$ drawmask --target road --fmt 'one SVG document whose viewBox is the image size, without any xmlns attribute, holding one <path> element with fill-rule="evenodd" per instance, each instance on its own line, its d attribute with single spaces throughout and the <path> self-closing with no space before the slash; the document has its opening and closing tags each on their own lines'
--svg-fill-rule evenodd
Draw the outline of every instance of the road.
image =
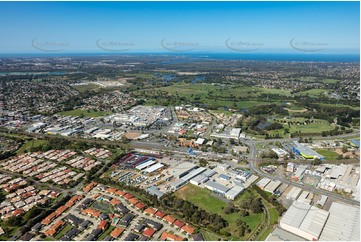
<svg viewBox="0 0 361 242">
<path fill-rule="evenodd" d="M 262 177 L 266 177 L 273 180 L 277 180 L 288 185 L 290 185 L 315 193 L 327 196 L 334 199 L 341 201 L 345 203 L 353 205 L 360 206 L 360 202 L 350 198 L 349 198 L 324 190 L 314 187 L 307 186 L 296 182 L 292 182 L 291 180 L 287 180 L 281 177 L 274 176 L 270 174 L 262 172 L 258 167 L 257 164 L 261 162 L 261 160 L 257 158 L 257 151 L 256 142 L 255 142 L 251 140 L 245 140 L 243 141 L 249 148 L 250 152 L 249 157 L 249 161 L 250 169 L 255 173 Z"/>
</svg>

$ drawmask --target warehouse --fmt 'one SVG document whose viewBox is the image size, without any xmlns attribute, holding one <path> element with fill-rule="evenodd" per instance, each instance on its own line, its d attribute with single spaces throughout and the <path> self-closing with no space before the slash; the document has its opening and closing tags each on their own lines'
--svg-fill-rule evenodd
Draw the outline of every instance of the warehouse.
<svg viewBox="0 0 361 242">
<path fill-rule="evenodd" d="M 304 241 L 306 240 L 302 238 L 277 227 L 273 232 L 269 234 L 265 241 Z"/>
<path fill-rule="evenodd" d="M 208 181 L 209 179 L 208 177 L 203 174 L 201 174 L 191 179 L 190 182 L 191 184 L 199 186 L 200 185 Z"/>
<path fill-rule="evenodd" d="M 184 162 L 175 167 L 171 170 L 171 173 L 173 173 L 174 177 L 179 179 L 186 175 L 197 167 L 196 165 L 190 162 Z"/>
<path fill-rule="evenodd" d="M 299 196 L 297 200 L 298 202 L 302 202 L 306 204 L 310 204 L 311 203 L 311 199 L 306 198 L 310 195 L 310 192 L 306 191 L 303 191 L 300 196 Z"/>
<path fill-rule="evenodd" d="M 317 205 L 321 206 L 322 207 L 325 205 L 328 198 L 327 196 L 323 195 L 322 194 L 320 200 L 317 201 Z"/>
<path fill-rule="evenodd" d="M 256 185 L 263 190 L 268 183 L 270 183 L 271 180 L 268 178 L 263 178 L 259 181 L 258 181 Z"/>
<path fill-rule="evenodd" d="M 320 235 L 323 228 L 330 213 L 326 211 L 301 202 L 295 201 L 280 220 L 280 227 L 285 230 L 308 240 L 319 240 Z"/>
<path fill-rule="evenodd" d="M 297 168 L 296 172 L 293 174 L 292 178 L 297 181 L 302 179 L 303 175 L 308 167 L 307 165 L 299 165 Z"/>
<path fill-rule="evenodd" d="M 301 188 L 296 187 L 292 187 L 292 188 L 288 193 L 286 197 L 288 199 L 292 200 L 296 200 L 301 191 L 302 191 Z"/>
<path fill-rule="evenodd" d="M 217 173 L 216 171 L 209 169 L 208 169 L 202 174 L 208 177 L 211 177 Z"/>
<path fill-rule="evenodd" d="M 199 167 L 201 168 L 198 168 L 192 171 L 188 174 L 181 179 L 187 181 L 188 181 L 193 178 L 200 174 L 206 170 L 207 169 L 203 167 Z"/>
<path fill-rule="evenodd" d="M 146 163 L 142 163 L 134 168 L 138 169 L 136 170 L 142 170 L 156 163 L 157 162 L 153 160 L 149 160 L 149 161 L 144 162 Z"/>
<path fill-rule="evenodd" d="M 164 165 L 160 163 L 156 164 L 150 167 L 145 170 L 146 173 L 151 173 L 163 167 L 164 167 Z"/>
<path fill-rule="evenodd" d="M 280 148 L 272 148 L 272 151 L 276 153 L 279 158 L 283 158 L 288 155 L 288 154 L 289 153 L 284 150 Z"/>
<path fill-rule="evenodd" d="M 265 186 L 264 190 L 273 194 L 275 193 L 282 183 L 279 181 L 272 181 L 270 182 Z"/>
<path fill-rule="evenodd" d="M 233 187 L 229 190 L 226 192 L 225 197 L 231 200 L 233 200 L 240 194 L 241 194 L 244 189 L 244 187 L 240 186 L 235 186 Z"/>
<path fill-rule="evenodd" d="M 343 204 L 335 202 L 333 202 L 329 210 L 330 215 L 325 225 L 319 240 L 328 241 L 360 241 L 360 209 L 357 207 Z"/>
<path fill-rule="evenodd" d="M 173 182 L 170 184 L 170 185 L 173 190 L 177 190 L 182 186 L 187 183 L 185 182 L 187 181 L 185 181 L 181 179 L 178 180 Z"/>
<path fill-rule="evenodd" d="M 218 193 L 222 195 L 226 195 L 225 194 L 229 189 L 229 188 L 218 183 L 210 181 L 209 180 L 206 184 L 205 182 L 205 187 L 210 190 L 214 192 Z"/>
<path fill-rule="evenodd" d="M 291 143 L 292 149 L 296 154 L 300 155 L 306 159 L 315 159 L 317 158 L 321 160 L 322 160 L 326 159 L 321 155 L 316 152 L 310 148 L 299 143 L 300 142 L 294 141 Z"/>
<path fill-rule="evenodd" d="M 163 196 L 164 194 L 163 192 L 159 190 L 156 186 L 151 186 L 147 188 L 146 191 L 151 195 L 155 195 L 159 198 Z"/>
</svg>

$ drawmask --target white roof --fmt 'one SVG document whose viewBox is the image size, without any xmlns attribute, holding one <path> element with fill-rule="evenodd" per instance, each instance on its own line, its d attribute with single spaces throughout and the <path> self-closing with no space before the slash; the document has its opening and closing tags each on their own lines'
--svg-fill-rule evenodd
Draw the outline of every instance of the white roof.
<svg viewBox="0 0 361 242">
<path fill-rule="evenodd" d="M 244 189 L 244 187 L 242 186 L 237 186 L 239 185 L 232 187 L 231 189 L 226 192 L 225 196 L 228 197 L 234 198 L 241 193 Z"/>
<path fill-rule="evenodd" d="M 328 217 L 329 213 L 326 211 L 312 206 L 301 202 L 295 201 L 287 211 L 282 218 L 280 222 L 281 227 L 291 232 L 299 230 L 302 231 L 302 235 L 298 234 L 299 235 L 306 238 L 306 239 L 319 238 L 319 237 Z"/>
<path fill-rule="evenodd" d="M 157 162 L 153 160 L 149 160 L 151 161 L 148 161 L 139 165 L 135 167 L 136 169 L 141 170 L 147 167 L 156 163 Z"/>
<path fill-rule="evenodd" d="M 181 178 L 186 181 L 187 181 L 193 178 L 206 170 L 206 168 L 205 167 L 202 167 L 198 168 L 192 171 L 188 174 L 185 176 Z"/>
<path fill-rule="evenodd" d="M 263 178 L 259 181 L 258 181 L 256 185 L 263 188 L 271 181 L 269 178 Z"/>
<path fill-rule="evenodd" d="M 329 218 L 326 224 L 320 237 L 320 240 L 327 241 L 360 241 L 360 209 L 357 207 L 343 204 L 335 202 L 333 202 L 329 210 L 330 214 Z"/>
<path fill-rule="evenodd" d="M 296 187 L 292 187 L 292 189 L 288 192 L 287 197 L 287 199 L 291 199 L 295 200 L 302 190 L 300 188 Z"/>
<path fill-rule="evenodd" d="M 156 164 L 146 169 L 145 172 L 150 173 L 155 171 L 163 167 L 164 165 L 160 163 L 159 163 L 157 164 Z"/>
<path fill-rule="evenodd" d="M 273 193 L 282 183 L 279 181 L 272 181 L 268 183 L 264 189 L 265 189 L 265 191 Z"/>
<path fill-rule="evenodd" d="M 194 142 L 197 144 L 202 145 L 204 143 L 205 139 L 201 138 L 199 138 Z"/>
</svg>

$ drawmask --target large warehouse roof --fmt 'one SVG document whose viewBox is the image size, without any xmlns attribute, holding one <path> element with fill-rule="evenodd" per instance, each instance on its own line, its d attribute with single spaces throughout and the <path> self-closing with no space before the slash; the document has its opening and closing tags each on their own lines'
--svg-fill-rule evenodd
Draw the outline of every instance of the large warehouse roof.
<svg viewBox="0 0 361 242">
<path fill-rule="evenodd" d="M 318 157 L 320 159 L 324 159 L 324 157 L 323 156 L 319 154 L 315 151 L 308 147 L 301 144 L 297 141 L 293 141 L 292 146 L 300 152 L 303 156 L 308 157 Z"/>
<path fill-rule="evenodd" d="M 323 210 L 301 202 L 295 201 L 287 211 L 282 218 L 280 222 L 280 227 L 290 232 L 309 240 L 313 240 L 318 239 L 325 224 L 329 214 L 327 211 Z"/>
<path fill-rule="evenodd" d="M 163 167 L 164 165 L 160 163 L 156 163 L 158 164 L 153 165 L 145 170 L 145 172 L 150 173 L 151 173 Z"/>
<path fill-rule="evenodd" d="M 329 210 L 330 214 L 329 219 L 328 219 L 319 240 L 328 241 L 360 241 L 360 209 L 354 206 L 346 205 L 337 202 L 333 202 Z"/>
</svg>

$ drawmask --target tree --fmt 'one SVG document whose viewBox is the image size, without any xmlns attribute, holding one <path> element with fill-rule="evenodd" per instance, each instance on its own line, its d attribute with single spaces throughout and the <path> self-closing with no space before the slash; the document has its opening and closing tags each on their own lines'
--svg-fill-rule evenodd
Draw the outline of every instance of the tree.
<svg viewBox="0 0 361 242">
<path fill-rule="evenodd" d="M 251 204 L 250 208 L 253 213 L 259 213 L 263 211 L 263 203 L 261 202 L 261 198 L 256 198 L 258 199 L 254 199 Z"/>
</svg>

